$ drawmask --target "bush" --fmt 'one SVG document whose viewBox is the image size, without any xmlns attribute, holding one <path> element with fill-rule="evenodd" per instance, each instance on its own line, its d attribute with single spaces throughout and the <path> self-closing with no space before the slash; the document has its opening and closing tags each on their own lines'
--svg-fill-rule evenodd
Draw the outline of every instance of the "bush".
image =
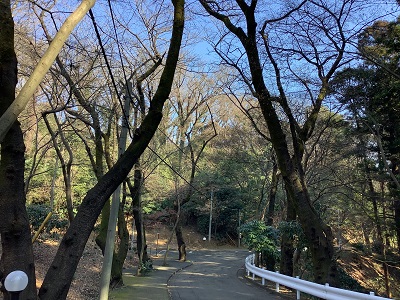
<svg viewBox="0 0 400 300">
<path fill-rule="evenodd" d="M 274 228 L 265 224 L 265 222 L 259 221 L 251 221 L 239 227 L 243 237 L 243 243 L 246 244 L 251 251 L 263 252 L 268 255 L 279 258 L 278 244 L 279 236 L 279 232 Z"/>
<path fill-rule="evenodd" d="M 208 234 L 209 222 L 209 216 L 207 215 L 200 215 L 199 217 L 198 215 L 197 221 L 196 228 L 198 232 L 205 235 Z"/>
<path fill-rule="evenodd" d="M 27 206 L 27 210 L 29 221 L 33 229 L 37 231 L 45 219 L 47 215 L 51 212 L 51 208 L 49 206 L 41 204 L 32 204 Z M 68 221 L 62 218 L 58 214 L 54 213 L 53 214 L 50 220 L 46 225 L 46 232 L 50 233 L 49 232 L 54 229 L 64 229 L 68 226 Z"/>
<path fill-rule="evenodd" d="M 153 261 L 150 259 L 147 260 L 143 262 L 140 262 L 139 266 L 140 272 L 142 275 L 146 275 L 147 274 L 152 270 L 153 270 Z"/>
</svg>

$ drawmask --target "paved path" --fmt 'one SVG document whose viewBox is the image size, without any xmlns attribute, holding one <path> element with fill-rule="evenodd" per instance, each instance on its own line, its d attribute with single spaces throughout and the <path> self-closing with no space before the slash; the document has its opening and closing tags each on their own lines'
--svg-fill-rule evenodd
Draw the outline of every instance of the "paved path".
<svg viewBox="0 0 400 300">
<path fill-rule="evenodd" d="M 245 278 L 244 261 L 249 252 L 245 250 L 201 250 L 197 251 L 189 251 L 187 257 L 189 261 L 183 262 L 176 261 L 177 251 L 172 251 L 168 257 L 166 267 L 163 263 L 163 256 L 153 257 L 154 266 L 154 270 L 145 276 L 135 276 L 136 271 L 132 269 L 128 269 L 124 270 L 124 286 L 111 291 L 109 299 L 112 300 L 185 300 L 243 300 L 254 299 L 277 300 L 288 299 Z"/>
<path fill-rule="evenodd" d="M 249 252 L 244 250 L 201 250 L 188 253 L 188 259 L 193 263 L 173 275 L 168 282 L 168 289 L 172 300 L 208 300 L 212 299 L 225 300 L 242 300 L 259 299 L 272 300 L 285 299 L 275 293 L 250 282 L 244 278 L 245 272 L 244 265 L 244 261 Z"/>
<path fill-rule="evenodd" d="M 154 265 L 154 269 L 145 276 L 136 276 L 136 270 L 130 269 L 125 269 L 123 276 L 124 286 L 113 290 L 110 293 L 109 300 L 170 300 L 167 288 L 167 282 L 174 274 L 180 270 L 189 266 L 192 262 L 180 262 L 175 259 L 179 256 L 176 251 L 171 251 L 167 261 L 167 265 L 164 265 L 163 257 L 164 251 L 158 257 L 152 257 Z"/>
</svg>

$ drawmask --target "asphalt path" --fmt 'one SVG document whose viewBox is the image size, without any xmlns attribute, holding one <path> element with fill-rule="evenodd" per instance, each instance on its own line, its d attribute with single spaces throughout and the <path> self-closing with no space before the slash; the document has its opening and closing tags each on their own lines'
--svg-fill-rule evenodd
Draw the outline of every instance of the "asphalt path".
<svg viewBox="0 0 400 300">
<path fill-rule="evenodd" d="M 250 253 L 244 250 L 201 250 L 188 253 L 188 258 L 192 264 L 176 273 L 171 277 L 168 283 L 168 289 L 172 300 L 208 300 L 212 299 L 225 300 L 245 300 L 256 299 L 274 300 L 283 299 L 275 293 L 252 283 L 248 279 L 244 278 L 245 272 L 244 263 L 245 259 Z"/>
</svg>

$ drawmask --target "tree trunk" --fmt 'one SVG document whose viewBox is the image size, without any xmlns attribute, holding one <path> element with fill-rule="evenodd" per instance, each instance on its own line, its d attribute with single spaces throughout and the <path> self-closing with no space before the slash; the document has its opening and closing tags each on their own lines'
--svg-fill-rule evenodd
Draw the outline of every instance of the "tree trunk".
<svg viewBox="0 0 400 300">
<path fill-rule="evenodd" d="M 370 230 L 368 230 L 368 228 L 365 222 L 364 222 L 361 224 L 364 238 L 365 243 L 367 247 L 367 249 L 369 249 L 370 251 L 371 247 L 370 234 Z"/>
<path fill-rule="evenodd" d="M 289 276 L 294 276 L 294 255 L 295 251 L 294 246 L 294 238 L 293 234 L 286 232 L 282 235 L 281 242 L 281 254 L 280 269 L 280 273 Z M 287 201 L 287 209 L 286 222 L 296 221 L 296 211 L 293 206 L 293 201 Z M 302 251 L 299 248 L 298 251 Z"/>
<path fill-rule="evenodd" d="M 400 201 L 399 199 L 395 199 L 394 204 L 394 214 L 395 224 L 397 239 L 397 251 L 400 255 Z"/>
<path fill-rule="evenodd" d="M 0 267 L 0 278 L 2 282 L 9 273 L 16 270 L 24 271 L 28 276 L 28 286 L 20 297 L 23 299 L 36 299 L 36 284 L 34 262 L 30 228 L 28 217 L 25 206 L 24 181 L 24 149 L 23 136 L 18 122 L 16 122 L 7 133 L 1 145 L 0 182 L 0 210 L 1 228 L 0 226 L 2 249 Z M 10 299 L 6 292 L 3 290 L 5 300 Z"/>
<path fill-rule="evenodd" d="M 332 286 L 338 286 L 337 269 L 337 265 L 334 258 L 333 235 L 330 227 L 323 223 L 318 214 L 312 206 L 307 189 L 304 183 L 302 185 L 301 180 L 296 172 L 291 171 L 290 176 L 284 179 L 291 195 L 288 197 L 289 201 L 292 199 L 296 199 L 295 203 L 290 204 L 297 208 L 296 213 L 300 221 L 304 233 L 306 237 L 311 255 L 313 265 L 314 277 L 315 282 L 321 284 L 328 283 Z"/>
<path fill-rule="evenodd" d="M 105 203 L 103 208 L 101 212 L 101 216 L 100 217 L 101 219 L 99 227 L 99 232 L 97 235 L 95 239 L 96 244 L 98 245 L 101 250 L 103 255 L 105 250 L 106 244 L 107 231 L 108 227 L 108 222 L 110 214 L 110 207 L 111 207 L 110 203 L 110 199 L 108 199 Z"/>
<path fill-rule="evenodd" d="M 178 250 L 179 254 L 178 257 L 179 261 L 186 261 L 187 257 L 186 256 L 186 246 L 185 242 L 183 238 L 182 228 L 181 224 L 180 215 L 177 215 L 177 219 L 178 218 L 176 221 L 177 223 L 175 227 L 175 233 L 177 241 Z M 175 211 L 180 211 L 179 209 L 175 209 Z"/>
<path fill-rule="evenodd" d="M 374 219 L 375 221 L 375 225 L 377 232 L 377 239 L 374 241 L 377 247 L 378 253 L 379 254 L 383 255 L 384 251 L 384 243 L 382 231 L 381 221 L 379 215 L 378 205 L 377 200 L 378 196 L 374 188 L 372 180 L 370 177 L 369 173 L 369 169 L 367 169 L 367 177 L 370 197 L 372 202 Z"/>
<path fill-rule="evenodd" d="M 288 195 L 288 201 L 292 202 L 290 205 L 295 209 L 307 241 L 313 264 L 314 278 L 315 282 L 323 284 L 328 283 L 332 286 L 337 286 L 337 267 L 334 256 L 333 235 L 330 227 L 323 222 L 312 205 L 307 188 L 305 180 L 304 172 L 301 165 L 301 157 L 290 156 L 285 134 L 281 125 L 277 113 L 274 108 L 268 92 L 264 87 L 258 94 L 260 105 L 271 136 L 271 141 L 275 151 L 278 164 Z M 261 72 L 261 68 L 257 71 Z M 295 135 L 292 139 L 296 139 Z"/>
<path fill-rule="evenodd" d="M 266 222 L 268 226 L 272 226 L 273 225 L 273 221 L 275 209 L 275 202 L 279 179 L 278 178 L 278 166 L 275 159 L 275 156 L 273 156 L 273 166 L 271 182 L 270 188 L 269 199 L 268 209 L 267 218 L 267 222 Z"/>
<path fill-rule="evenodd" d="M 148 145 L 158 127 L 162 117 L 162 111 L 164 104 L 170 93 L 177 63 L 183 34 L 184 20 L 184 0 L 174 0 L 174 19 L 171 40 L 164 69 L 160 77 L 159 84 L 152 100 L 148 113 L 140 126 L 135 132 L 130 145 L 116 163 L 98 182 L 93 188 L 88 191 L 82 202 L 73 222 L 71 224 L 61 242 L 55 257 L 46 275 L 42 285 L 39 291 L 39 297 L 43 300 L 61 300 L 66 298 L 70 286 L 77 266 L 93 227 L 105 203 L 118 186 L 127 176 L 132 168 Z"/>
<path fill-rule="evenodd" d="M 138 274 L 139 276 L 142 272 L 142 267 L 150 258 L 147 252 L 147 245 L 145 231 L 145 227 L 143 222 L 141 202 L 141 189 L 143 181 L 142 171 L 141 170 L 139 164 L 136 164 L 134 175 L 134 185 L 131 184 L 130 181 L 127 181 L 128 185 L 131 195 L 132 199 L 133 215 L 135 221 L 135 225 L 137 234 L 136 238 L 137 240 L 137 248 L 139 261 Z"/>
<path fill-rule="evenodd" d="M 36 299 L 36 283 L 33 254 L 29 222 L 25 206 L 26 200 L 24 190 L 24 170 L 25 164 L 24 155 L 25 147 L 19 121 L 14 121 L 1 144 L 0 179 L 0 228 L 2 248 L 0 264 L 0 279 L 3 283 L 5 278 L 10 272 L 17 270 L 24 271 L 28 276 L 28 286 L 21 294 L 21 298 L 31 300 Z M 15 88 L 17 81 L 17 61 L 14 49 L 14 25 L 11 13 L 11 8 L 10 1 L 0 1 L 0 74 L 0 114 L 3 114 L 15 99 Z M 4 290 L 2 286 L 5 300 L 9 300 L 9 295 Z"/>
<path fill-rule="evenodd" d="M 337 286 L 337 268 L 334 256 L 332 229 L 323 222 L 312 205 L 307 188 L 304 173 L 301 163 L 304 144 L 312 132 L 323 100 L 326 94 L 328 78 L 322 78 L 320 93 L 311 113 L 301 130 L 283 97 L 279 99 L 288 118 L 291 135 L 291 146 L 286 139 L 286 134 L 275 106 L 275 102 L 265 84 L 263 70 L 258 49 L 259 43 L 257 36 L 258 28 L 255 16 L 257 1 L 252 1 L 250 5 L 240 0 L 240 6 L 246 21 L 246 33 L 242 27 L 235 26 L 228 17 L 213 9 L 208 2 L 201 0 L 203 7 L 212 15 L 224 23 L 227 28 L 239 39 L 246 53 L 251 79 L 253 94 L 258 101 L 270 135 L 270 140 L 275 152 L 278 165 L 286 188 L 289 194 L 288 198 L 296 210 L 301 225 L 306 237 L 312 258 L 315 283 L 328 283 L 333 286 Z M 335 66 L 339 63 L 343 54 L 339 53 Z M 279 71 L 275 69 L 278 82 L 280 76 Z M 289 151 L 293 148 L 294 155 L 292 159 Z M 333 74 L 334 69 L 329 72 Z"/>
<path fill-rule="evenodd" d="M 110 286 L 113 288 L 119 286 L 123 284 L 122 277 L 123 266 L 127 253 L 129 245 L 129 234 L 123 210 L 124 206 L 122 202 L 119 208 L 118 219 L 118 238 L 115 247 L 113 257 L 111 273 L 110 282 Z M 98 245 L 101 250 L 103 255 L 105 250 L 106 244 L 108 221 L 110 213 L 110 201 L 106 201 L 106 202 L 101 212 L 101 217 L 100 230 L 95 240 L 96 244 Z"/>
<path fill-rule="evenodd" d="M 186 245 L 183 238 L 182 229 L 179 223 L 175 230 L 176 235 L 177 239 L 178 248 L 179 254 L 179 258 L 178 256 L 179 261 L 186 261 L 187 257 L 186 250 Z M 180 223 L 180 221 L 177 222 Z"/>
<path fill-rule="evenodd" d="M 49 132 L 51 136 L 54 148 L 61 163 L 65 190 L 66 204 L 69 223 L 70 221 L 71 223 L 74 217 L 73 206 L 72 194 L 71 173 L 71 169 L 73 161 L 73 154 L 69 144 L 65 138 L 61 125 L 55 113 L 57 111 L 53 110 L 42 113 L 43 119 Z M 53 131 L 46 117 L 49 112 L 53 114 L 58 129 L 56 133 Z M 60 137 L 61 141 L 68 153 L 68 161 L 66 162 L 63 156 L 60 148 L 57 141 L 57 135 L 61 136 Z"/>
<path fill-rule="evenodd" d="M 110 283 L 110 287 L 113 288 L 123 285 L 123 276 L 122 278 L 123 270 L 123 266 L 128 252 L 129 244 L 129 234 L 127 226 L 125 219 L 124 209 L 125 201 L 122 201 L 119 207 L 118 220 L 118 239 L 119 241 L 114 251 L 112 266 L 111 273 Z"/>
</svg>

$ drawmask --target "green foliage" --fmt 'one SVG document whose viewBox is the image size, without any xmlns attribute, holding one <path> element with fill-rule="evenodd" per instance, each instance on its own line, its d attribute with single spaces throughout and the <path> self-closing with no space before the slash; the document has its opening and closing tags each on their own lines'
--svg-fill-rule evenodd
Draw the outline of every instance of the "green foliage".
<svg viewBox="0 0 400 300">
<path fill-rule="evenodd" d="M 154 212 L 160 211 L 162 209 L 161 204 L 160 202 L 153 201 L 149 201 L 147 202 L 143 202 L 143 213 L 146 214 L 150 214 Z"/>
<path fill-rule="evenodd" d="M 374 186 L 376 181 L 386 187 L 382 191 L 382 199 L 396 199 L 398 192 L 396 186 L 392 184 L 392 179 L 388 177 L 389 172 L 384 164 L 385 159 L 390 162 L 391 171 L 395 173 L 399 169 L 400 147 L 400 103 L 399 99 L 400 89 L 400 57 L 399 53 L 400 29 L 400 19 L 393 22 L 383 21 L 377 21 L 372 25 L 366 28 L 359 37 L 359 49 L 364 61 L 357 66 L 344 69 L 336 74 L 335 78 L 331 83 L 331 87 L 337 100 L 344 105 L 349 115 L 349 119 L 353 121 L 353 137 L 358 140 L 356 149 L 362 162 L 359 166 L 366 173 L 358 175 L 360 182 L 366 178 L 372 179 L 373 183 L 369 189 L 369 198 L 376 197 L 374 200 L 380 210 L 380 206 L 386 205 L 377 200 L 378 196 L 373 194 L 378 191 Z M 366 201 L 363 197 L 362 204 L 363 208 L 359 215 L 367 213 L 375 217 L 370 219 L 376 221 L 380 216 L 371 205 L 372 201 Z M 386 223 L 388 228 L 393 227 L 395 232 L 399 227 L 389 218 L 385 220 L 378 220 L 381 224 Z M 365 194 L 366 183 L 357 187 L 354 191 L 361 190 L 360 194 Z M 376 248 L 373 244 L 372 251 L 379 250 L 379 243 Z M 354 210 L 347 207 L 347 212 L 354 212 Z M 370 222 L 363 219 L 363 224 Z M 352 198 L 358 197 L 355 194 Z M 379 149 L 381 145 L 383 149 Z"/>
<path fill-rule="evenodd" d="M 197 225 L 197 231 L 205 235 L 208 234 L 209 219 L 209 215 L 206 215 L 204 214 L 197 217 L 197 222 L 196 227 Z"/>
<path fill-rule="evenodd" d="M 298 249 L 303 249 L 306 245 L 306 239 L 303 231 L 300 225 L 297 221 L 281 221 L 278 226 L 278 229 L 281 235 L 294 237 L 293 238 L 294 242 L 294 247 Z"/>
<path fill-rule="evenodd" d="M 145 275 L 149 273 L 153 268 L 153 261 L 150 259 L 148 259 L 148 260 L 140 262 L 138 267 L 140 271 L 140 274 Z"/>
<path fill-rule="evenodd" d="M 278 230 L 271 226 L 267 226 L 263 221 L 254 220 L 244 224 L 240 227 L 240 231 L 242 234 L 242 239 L 243 243 L 247 245 L 250 250 L 259 252 L 263 252 L 273 256 L 278 257 L 279 256 L 278 247 L 279 234 Z"/>
<path fill-rule="evenodd" d="M 50 207 L 45 205 L 39 204 L 32 204 L 27 206 L 27 211 L 30 223 L 33 229 L 36 231 L 44 221 L 46 217 L 51 211 Z M 54 213 L 49 221 L 46 226 L 46 232 L 50 232 L 53 229 L 64 229 L 68 226 L 68 221 L 62 218 L 57 214 Z"/>
</svg>

